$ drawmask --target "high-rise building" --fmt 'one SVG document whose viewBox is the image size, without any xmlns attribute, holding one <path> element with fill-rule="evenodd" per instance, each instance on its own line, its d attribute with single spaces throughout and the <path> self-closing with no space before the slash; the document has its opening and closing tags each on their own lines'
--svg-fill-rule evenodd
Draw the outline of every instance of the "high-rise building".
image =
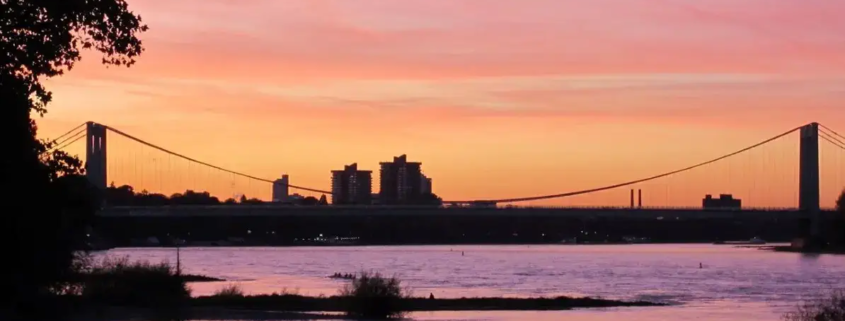
<svg viewBox="0 0 845 321">
<path fill-rule="evenodd" d="M 380 185 L 379 202 L 384 205 L 399 204 L 413 204 L 419 200 L 423 189 L 423 176 L 420 162 L 408 162 L 405 154 L 394 158 L 392 162 L 380 162 Z"/>
<path fill-rule="evenodd" d="M 371 203 L 372 185 L 372 171 L 358 170 L 356 162 L 350 165 L 344 166 L 344 170 L 338 170 L 332 171 L 332 204 L 338 205 L 345 204 L 369 205 Z"/>
<path fill-rule="evenodd" d="M 432 193 L 432 179 L 428 177 L 424 174 L 421 174 L 421 184 L 420 191 L 423 195 Z"/>
<path fill-rule="evenodd" d="M 278 179 L 273 182 L 272 199 L 273 202 L 286 202 L 289 196 L 289 175 L 282 175 L 281 179 Z"/>
</svg>

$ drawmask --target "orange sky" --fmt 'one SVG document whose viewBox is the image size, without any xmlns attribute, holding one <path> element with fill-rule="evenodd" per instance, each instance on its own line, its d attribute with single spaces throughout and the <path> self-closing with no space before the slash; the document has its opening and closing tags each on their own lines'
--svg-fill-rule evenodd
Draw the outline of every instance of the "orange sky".
<svg viewBox="0 0 845 321">
<path fill-rule="evenodd" d="M 682 0 L 573 0 L 479 1 L 385 0 L 328 1 L 130 0 L 129 4 L 152 28 L 142 36 L 147 50 L 132 69 L 106 68 L 91 54 L 67 75 L 47 82 L 55 97 L 40 125 L 42 137 L 54 137 L 86 120 L 104 123 L 163 146 L 212 163 L 270 179 L 289 173 L 293 184 L 328 189 L 330 171 L 356 161 L 362 168 L 376 170 L 379 162 L 404 153 L 423 164 L 424 171 L 434 179 L 435 192 L 446 199 L 474 199 L 558 193 L 656 174 L 735 150 L 814 120 L 845 132 L 845 2 L 837 0 L 716 0 L 691 2 Z M 795 206 L 796 179 L 793 171 L 797 150 L 794 137 L 753 155 L 664 183 L 642 187 L 652 205 L 697 205 L 704 193 L 732 192 L 758 206 Z M 829 206 L 837 189 L 845 183 L 845 172 L 831 149 L 824 164 L 823 206 Z M 627 204 L 627 189 L 584 198 L 531 204 Z M 157 184 L 169 192 L 183 187 L 168 172 Z M 269 186 L 251 187 L 248 193 L 269 198 Z M 781 166 L 764 167 L 765 159 L 777 159 Z M 674 196 L 658 197 L 658 190 L 670 190 Z"/>
</svg>

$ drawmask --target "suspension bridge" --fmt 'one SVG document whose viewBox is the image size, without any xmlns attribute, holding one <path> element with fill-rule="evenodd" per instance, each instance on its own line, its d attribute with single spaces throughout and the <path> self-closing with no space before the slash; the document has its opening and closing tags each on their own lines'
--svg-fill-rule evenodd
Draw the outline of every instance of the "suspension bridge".
<svg viewBox="0 0 845 321">
<path fill-rule="evenodd" d="M 498 216 L 512 217 L 531 216 L 543 217 L 554 216 L 582 219 L 636 219 L 649 221 L 662 220 L 756 219 L 796 222 L 800 219 L 808 219 L 812 235 L 820 233 L 823 215 L 832 215 L 835 199 L 845 184 L 845 138 L 837 131 L 818 123 L 811 123 L 788 130 L 738 150 L 694 164 L 641 178 L 574 191 L 542 195 L 444 201 L 445 207 L 425 208 L 410 206 L 350 206 L 294 207 L 267 202 L 260 205 L 239 205 L 106 206 L 99 214 L 104 217 L 191 218 L 203 217 L 217 222 L 229 222 L 234 217 L 263 218 L 248 224 L 235 224 L 242 230 L 252 230 L 243 227 L 261 222 L 269 217 L 286 217 L 295 221 L 307 217 L 327 227 L 339 218 L 360 217 L 365 220 L 374 216 L 418 217 L 474 217 L 489 221 Z M 167 195 L 188 190 L 204 191 L 230 198 L 247 195 L 265 198 L 275 181 L 219 166 L 166 148 L 110 126 L 88 121 L 53 140 L 57 149 L 65 149 L 84 139 L 86 175 L 95 186 L 105 190 L 109 184 L 132 186 L 136 191 L 143 190 Z M 701 205 L 704 194 L 724 192 L 741 199 L 743 206 L 728 211 L 708 209 Z M 287 184 L 289 188 L 310 195 L 331 194 L 330 189 Z M 562 200 L 557 206 L 533 207 L 520 204 L 553 199 Z M 475 208 L 467 204 L 493 204 L 499 207 Z M 192 226 L 211 224 L 193 221 Z M 640 191 L 636 201 L 634 190 Z M 141 224 L 133 220 L 132 227 Z"/>
<path fill-rule="evenodd" d="M 613 191 L 625 193 L 627 188 L 646 190 L 648 207 L 679 208 L 698 207 L 705 192 L 724 191 L 742 197 L 745 207 L 814 210 L 833 207 L 834 197 L 845 185 L 845 137 L 822 124 L 812 123 L 789 130 L 742 149 L 689 166 L 642 178 L 591 188 L 554 194 L 483 199 L 445 200 L 446 204 L 518 204 L 554 199 L 563 200 L 585 198 Z M 229 197 L 248 195 L 266 199 L 275 180 L 259 177 L 236 170 L 224 168 L 168 149 L 107 125 L 87 121 L 55 139 L 55 149 L 65 149 L 84 139 L 86 175 L 95 186 L 104 189 L 110 184 L 131 186 L 137 191 L 143 190 L 168 195 L 189 190 L 210 192 L 214 196 Z M 330 188 L 306 187 L 287 183 L 290 189 L 313 195 L 331 194 Z M 591 207 L 625 207 L 618 202 L 612 204 L 585 202 Z M 568 207 L 584 207 L 574 202 L 561 204 Z"/>
</svg>

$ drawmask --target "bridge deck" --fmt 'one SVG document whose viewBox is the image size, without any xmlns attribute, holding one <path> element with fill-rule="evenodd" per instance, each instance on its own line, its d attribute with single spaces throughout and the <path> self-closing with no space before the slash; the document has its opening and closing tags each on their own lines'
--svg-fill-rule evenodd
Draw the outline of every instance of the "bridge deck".
<svg viewBox="0 0 845 321">
<path fill-rule="evenodd" d="M 803 213 L 793 209 L 753 209 L 731 210 L 709 210 L 686 208 L 572 208 L 517 207 L 511 208 L 462 208 L 411 206 L 289 206 L 267 205 L 231 205 L 229 206 L 173 206 L 151 207 L 109 207 L 100 212 L 100 216 L 111 217 L 129 216 L 134 217 L 184 217 L 235 216 L 392 216 L 564 216 L 579 217 L 583 216 L 600 217 L 632 217 L 653 219 L 708 218 L 748 217 L 759 216 L 800 217 Z"/>
</svg>

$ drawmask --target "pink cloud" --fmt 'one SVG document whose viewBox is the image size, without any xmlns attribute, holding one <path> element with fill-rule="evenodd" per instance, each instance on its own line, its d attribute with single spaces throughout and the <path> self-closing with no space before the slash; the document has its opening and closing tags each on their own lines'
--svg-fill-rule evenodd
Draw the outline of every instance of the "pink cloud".
<svg viewBox="0 0 845 321">
<path fill-rule="evenodd" d="M 57 97 L 47 118 L 41 121 L 43 135 L 54 136 L 84 120 L 98 120 L 202 158 L 218 160 L 222 165 L 243 166 L 265 176 L 277 175 L 281 167 L 314 186 L 325 186 L 325 173 L 336 159 L 313 159 L 315 154 L 332 152 L 338 159 L 374 162 L 406 151 L 425 159 L 446 195 L 459 198 L 488 172 L 513 170 L 530 157 L 539 163 L 508 185 L 477 191 L 503 195 L 553 192 L 589 185 L 588 169 L 600 172 L 603 181 L 677 165 L 664 159 L 678 156 L 692 162 L 691 151 L 673 157 L 685 140 L 664 134 L 677 131 L 701 139 L 736 137 L 736 146 L 722 146 L 717 139 L 696 147 L 705 157 L 806 122 L 820 120 L 845 132 L 845 78 L 845 3 L 833 0 L 780 1 L 764 0 L 690 2 L 682 0 L 541 0 L 519 1 L 337 0 L 333 1 L 131 0 L 130 5 L 153 28 L 144 38 L 147 50 L 132 69 L 103 68 L 90 56 L 67 76 L 49 81 Z M 612 164 L 596 164 L 596 158 L 613 160 L 624 157 L 637 168 L 631 172 Z M 628 147 L 649 139 L 649 153 L 634 160 Z M 624 138 L 618 141 L 593 134 L 601 130 Z M 555 185 L 561 175 L 571 178 L 565 187 Z M 224 143 L 237 151 L 219 151 Z M 268 152 L 266 144 L 280 145 Z"/>
</svg>

